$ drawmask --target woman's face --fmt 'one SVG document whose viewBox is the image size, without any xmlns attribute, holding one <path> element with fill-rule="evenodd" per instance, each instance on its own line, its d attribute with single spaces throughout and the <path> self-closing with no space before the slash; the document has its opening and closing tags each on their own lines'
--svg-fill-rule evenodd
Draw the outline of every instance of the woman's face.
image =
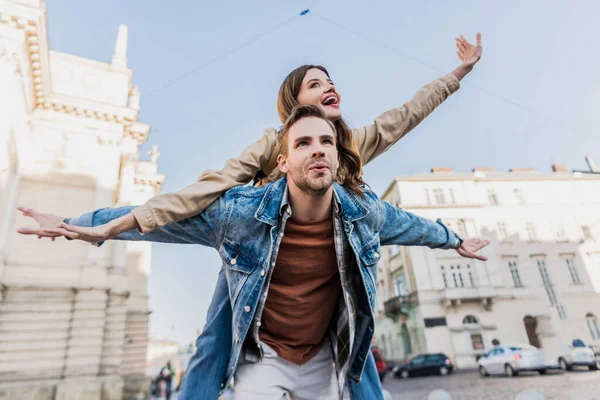
<svg viewBox="0 0 600 400">
<path fill-rule="evenodd" d="M 309 104 L 321 106 L 328 119 L 334 121 L 341 118 L 341 114 L 340 103 L 341 99 L 335 88 L 333 81 L 321 70 L 316 68 L 308 69 L 303 81 L 296 100 L 303 105 Z"/>
</svg>

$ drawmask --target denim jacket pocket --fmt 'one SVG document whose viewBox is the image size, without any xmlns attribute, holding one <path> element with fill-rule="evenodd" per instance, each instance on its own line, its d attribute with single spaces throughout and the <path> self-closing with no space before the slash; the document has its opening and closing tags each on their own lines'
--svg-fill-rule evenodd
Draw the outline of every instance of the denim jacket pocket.
<svg viewBox="0 0 600 400">
<path fill-rule="evenodd" d="M 364 247 L 360 254 L 360 260 L 365 272 L 365 279 L 367 279 L 371 282 L 365 282 L 365 286 L 372 309 L 374 306 L 376 292 L 377 272 L 377 265 L 381 258 L 381 249 L 379 241 L 379 236 L 377 235 L 371 242 Z"/>
<path fill-rule="evenodd" d="M 227 274 L 230 298 L 233 307 L 247 279 L 257 266 L 257 262 L 245 252 L 238 247 L 225 240 L 219 249 L 219 253 L 225 266 L 225 270 Z"/>
</svg>

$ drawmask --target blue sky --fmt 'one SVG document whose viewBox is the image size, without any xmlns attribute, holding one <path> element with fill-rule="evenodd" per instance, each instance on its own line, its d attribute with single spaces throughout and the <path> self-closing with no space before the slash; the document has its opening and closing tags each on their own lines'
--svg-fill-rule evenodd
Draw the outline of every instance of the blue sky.
<svg viewBox="0 0 600 400">
<path fill-rule="evenodd" d="M 56 0 L 47 3 L 50 49 L 102 61 L 110 61 L 120 23 L 129 26 L 128 64 L 135 71 L 133 83 L 140 87 L 142 96 L 140 120 L 153 126 L 147 143 L 142 148 L 143 158 L 155 143 L 161 153 L 158 169 L 168 177 L 162 191 L 174 191 L 194 181 L 204 169 L 220 169 L 227 158 L 234 156 L 271 126 L 279 126 L 276 110 L 277 89 L 288 72 L 301 64 L 314 63 L 326 66 L 343 97 L 342 106 L 346 120 L 355 127 L 370 123 L 377 115 L 408 100 L 419 87 L 458 66 L 453 38 L 463 33 L 472 42 L 477 31 L 483 32 L 483 59 L 463 82 L 462 88 L 406 138 L 365 168 L 365 180 L 380 194 L 396 176 L 427 172 L 433 166 L 448 166 L 461 173 L 478 166 L 488 166 L 505 171 L 513 167 L 530 167 L 549 172 L 552 163 L 563 163 L 572 169 L 585 169 L 584 155 L 592 155 L 600 162 L 600 54 L 597 50 L 599 2 L 592 0 L 571 1 L 511 0 L 500 2 L 463 1 L 445 2 L 427 0 L 416 2 L 378 1 L 368 5 L 359 1 L 277 1 L 165 2 L 141 0 L 92 2 Z M 207 248 L 154 244 L 150 278 L 151 334 L 185 343 L 194 339 L 196 330 L 202 327 L 221 263 L 215 251 Z M 167 88 L 165 84 L 283 23 L 281 27 Z M 292 18 L 305 8 L 311 8 L 309 15 Z M 358 33 L 353 34 L 326 19 Z"/>
</svg>

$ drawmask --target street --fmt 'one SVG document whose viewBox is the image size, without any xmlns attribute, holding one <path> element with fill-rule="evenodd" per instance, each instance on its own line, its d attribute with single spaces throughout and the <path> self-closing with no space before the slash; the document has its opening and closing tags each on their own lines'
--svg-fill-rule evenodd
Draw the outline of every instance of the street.
<svg viewBox="0 0 600 400">
<path fill-rule="evenodd" d="M 535 390 L 544 396 L 544 400 L 600 400 L 600 371 L 592 372 L 584 369 L 564 373 L 557 371 L 549 371 L 546 376 L 541 376 L 537 373 L 521 373 L 518 377 L 509 378 L 502 376 L 496 376 L 481 378 L 477 372 L 458 372 L 445 377 L 438 376 L 403 379 L 394 378 L 391 373 L 385 378 L 383 387 L 392 393 L 393 400 L 426 400 L 429 393 L 436 389 L 443 389 L 450 393 L 454 400 L 477 400 L 481 399 L 492 400 L 514 400 L 519 393 L 525 390 Z"/>
<path fill-rule="evenodd" d="M 600 371 L 593 372 L 581 369 L 565 373 L 558 371 L 549 371 L 546 376 L 541 376 L 537 373 L 521 373 L 518 377 L 510 378 L 499 376 L 481 378 L 477 372 L 458 372 L 445 377 L 435 376 L 430 377 L 412 378 L 405 380 L 394 378 L 390 373 L 385 379 L 383 387 L 391 393 L 394 400 L 427 400 L 428 394 L 437 389 L 444 389 L 452 395 L 453 400 L 514 400 L 518 394 L 525 390 L 535 390 L 544 396 L 544 400 L 600 400 Z M 174 394 L 171 399 L 176 400 L 178 394 Z"/>
</svg>

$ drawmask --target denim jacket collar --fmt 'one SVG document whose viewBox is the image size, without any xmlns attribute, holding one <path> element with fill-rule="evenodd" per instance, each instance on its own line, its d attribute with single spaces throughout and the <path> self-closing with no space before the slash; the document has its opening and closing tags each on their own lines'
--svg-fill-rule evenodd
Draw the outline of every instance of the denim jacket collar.
<svg viewBox="0 0 600 400">
<path fill-rule="evenodd" d="M 277 226 L 279 218 L 283 213 L 284 209 L 289 206 L 288 193 L 287 178 L 283 177 L 268 187 L 266 191 L 263 199 L 255 214 L 255 218 L 259 221 L 273 226 Z M 340 215 L 345 221 L 352 222 L 364 218 L 369 212 L 360 202 L 355 194 L 349 191 L 339 184 L 334 182 L 333 186 L 334 190 L 334 207 L 337 215 Z"/>
</svg>

